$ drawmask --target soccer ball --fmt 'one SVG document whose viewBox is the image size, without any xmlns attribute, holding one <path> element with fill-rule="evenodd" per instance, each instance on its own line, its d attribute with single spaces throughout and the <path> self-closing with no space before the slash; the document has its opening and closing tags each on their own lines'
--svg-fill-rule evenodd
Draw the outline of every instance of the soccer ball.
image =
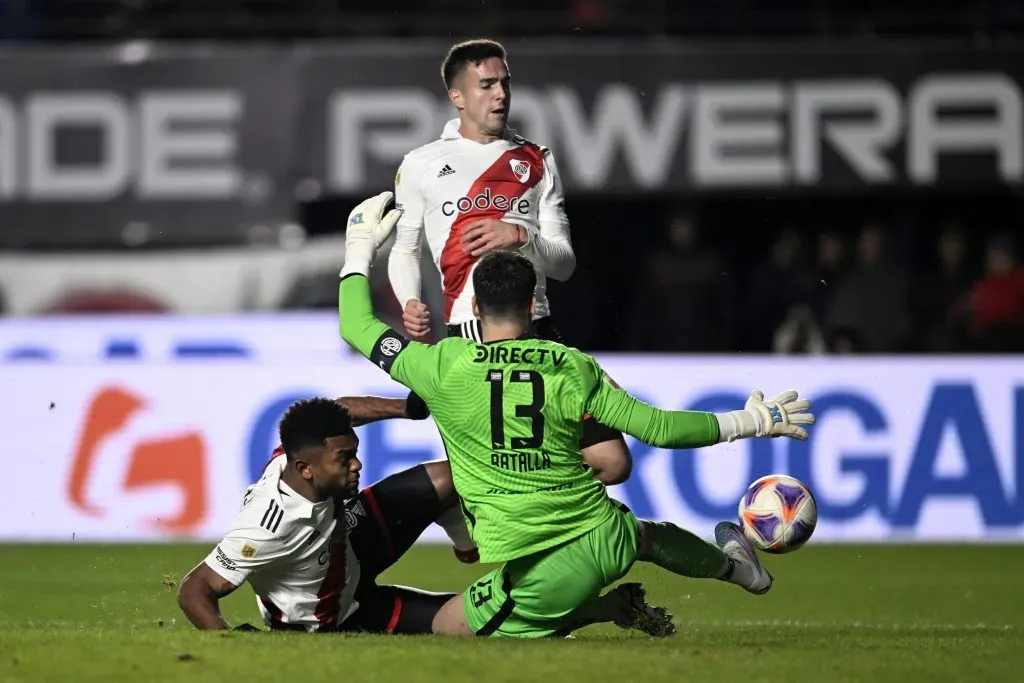
<svg viewBox="0 0 1024 683">
<path fill-rule="evenodd" d="M 786 475 L 774 474 L 760 478 L 751 484 L 742 498 L 738 508 L 740 525 L 747 539 L 757 548 L 767 553 L 778 554 L 789 553 L 802 547 L 810 538 L 816 527 L 818 514 L 815 500 L 807 486 L 797 479 Z"/>
</svg>

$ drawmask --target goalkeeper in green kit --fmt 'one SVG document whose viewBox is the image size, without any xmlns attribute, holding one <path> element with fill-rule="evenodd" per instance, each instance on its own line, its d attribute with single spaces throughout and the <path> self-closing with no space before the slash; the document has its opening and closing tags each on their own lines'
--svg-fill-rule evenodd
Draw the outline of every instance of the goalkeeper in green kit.
<svg viewBox="0 0 1024 683">
<path fill-rule="evenodd" d="M 614 464 L 584 462 L 579 446 L 584 414 L 653 446 L 665 448 L 703 447 L 739 438 L 785 436 L 806 440 L 804 425 L 814 424 L 809 402 L 789 391 L 768 402 L 755 390 L 743 410 L 721 413 L 660 410 L 644 404 L 617 386 L 590 356 L 561 344 L 532 337 L 530 320 L 536 276 L 530 261 L 514 251 L 494 251 L 482 257 L 473 270 L 474 312 L 482 320 L 483 342 L 453 336 L 433 345 L 411 342 L 373 317 L 368 274 L 379 246 L 387 239 L 402 211 L 392 208 L 393 194 L 387 191 L 365 201 L 350 213 L 346 237 L 347 252 L 340 287 L 340 329 L 345 341 L 425 400 L 443 439 L 467 524 L 483 563 L 505 563 L 444 605 L 432 621 L 435 633 L 531 638 L 563 635 L 588 624 L 611 621 L 659 636 L 675 631 L 667 612 L 643 604 L 642 590 L 636 598 L 642 608 L 634 612 L 637 623 L 621 624 L 600 592 L 623 577 L 636 560 L 650 562 L 682 576 L 724 580 L 759 595 L 769 591 L 773 580 L 736 524 L 724 521 L 715 526 L 715 545 L 670 523 L 637 520 L 625 506 L 609 497 L 594 471 Z"/>
</svg>

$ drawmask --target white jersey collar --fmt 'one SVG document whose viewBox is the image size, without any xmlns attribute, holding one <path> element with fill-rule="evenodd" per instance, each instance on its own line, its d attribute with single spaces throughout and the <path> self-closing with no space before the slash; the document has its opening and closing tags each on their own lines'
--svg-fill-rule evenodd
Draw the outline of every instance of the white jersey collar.
<svg viewBox="0 0 1024 683">
<path fill-rule="evenodd" d="M 460 119 L 454 118 L 447 122 L 442 132 L 441 138 L 446 140 L 459 139 L 462 137 L 460 133 Z M 518 132 L 507 125 L 501 138 L 505 140 L 510 140 L 518 136 Z"/>
<path fill-rule="evenodd" d="M 282 506 L 297 517 L 303 519 L 312 518 L 316 510 L 329 504 L 327 501 L 315 504 L 297 492 L 279 477 L 278 480 L 278 492 L 280 495 Z"/>
</svg>

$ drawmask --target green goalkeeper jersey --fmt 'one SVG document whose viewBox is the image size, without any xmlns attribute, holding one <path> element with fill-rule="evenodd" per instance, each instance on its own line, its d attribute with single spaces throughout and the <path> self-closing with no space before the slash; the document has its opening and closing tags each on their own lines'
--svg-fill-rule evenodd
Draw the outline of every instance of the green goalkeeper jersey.
<svg viewBox="0 0 1024 683">
<path fill-rule="evenodd" d="M 545 550 L 578 537 L 606 521 L 614 512 L 605 488 L 584 465 L 579 446 L 585 414 L 654 446 L 680 448 L 716 444 L 720 432 L 714 414 L 689 411 L 661 411 L 639 401 L 613 383 L 591 356 L 558 343 L 529 337 L 486 343 L 451 337 L 435 345 L 411 342 L 372 317 L 368 278 L 353 274 L 342 281 L 340 292 L 341 331 L 343 338 L 395 379 L 425 399 L 443 440 L 469 529 L 483 562 L 503 562 Z"/>
</svg>

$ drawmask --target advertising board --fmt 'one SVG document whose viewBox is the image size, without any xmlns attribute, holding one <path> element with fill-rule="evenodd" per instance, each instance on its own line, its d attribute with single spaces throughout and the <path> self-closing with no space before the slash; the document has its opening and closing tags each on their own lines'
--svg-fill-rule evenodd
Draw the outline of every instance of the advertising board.
<svg viewBox="0 0 1024 683">
<path fill-rule="evenodd" d="M 108 348 L 114 326 L 82 322 L 73 334 L 64 322 L 52 322 L 50 358 L 9 353 L 20 337 L 0 326 L 0 408 L 5 438 L 4 469 L 13 485 L 0 502 L 0 540 L 12 541 L 215 539 L 228 526 L 245 486 L 256 478 L 276 444 L 277 421 L 291 402 L 306 396 L 377 395 L 404 397 L 407 391 L 368 362 L 335 344 L 332 316 L 311 316 L 301 324 L 238 320 L 227 326 L 192 320 L 135 322 L 133 340 L 140 353 L 114 357 L 92 350 Z M 596 357 L 619 384 L 644 400 L 663 408 L 720 411 L 739 409 L 752 388 L 771 395 L 792 387 L 813 400 L 818 418 L 809 441 L 747 440 L 698 450 L 666 451 L 629 439 L 635 463 L 631 480 L 610 490 L 640 517 L 668 520 L 706 534 L 720 519 L 733 519 L 742 490 L 757 477 L 773 472 L 787 472 L 808 483 L 821 511 L 816 541 L 987 541 L 1024 539 L 1024 365 L 1016 358 L 838 358 L 720 357 L 610 354 Z M 433 422 L 396 420 L 358 428 L 364 485 L 418 462 L 446 457 Z M 199 339 L 246 353 L 174 354 L 186 341 Z M 444 538 L 432 527 L 425 540 Z"/>
</svg>

